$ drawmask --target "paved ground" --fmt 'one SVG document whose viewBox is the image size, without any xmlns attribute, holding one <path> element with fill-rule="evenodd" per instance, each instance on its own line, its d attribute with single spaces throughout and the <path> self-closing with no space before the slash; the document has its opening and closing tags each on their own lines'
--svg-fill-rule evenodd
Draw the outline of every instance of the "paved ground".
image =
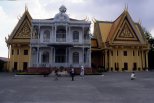
<svg viewBox="0 0 154 103">
<path fill-rule="evenodd" d="M 53 76 L 46 77 L 40 76 L 14 76 L 13 74 L 1 73 L 0 74 L 0 103 L 154 103 L 154 72 L 140 72 L 136 73 L 137 77 L 137 80 L 130 80 L 130 73 L 105 73 L 105 76 L 98 75 L 96 76 L 87 76 L 83 79 L 78 76 L 75 77 L 75 81 L 72 82 L 70 77 L 61 77 L 58 81 L 54 81 L 54 80 Z"/>
</svg>

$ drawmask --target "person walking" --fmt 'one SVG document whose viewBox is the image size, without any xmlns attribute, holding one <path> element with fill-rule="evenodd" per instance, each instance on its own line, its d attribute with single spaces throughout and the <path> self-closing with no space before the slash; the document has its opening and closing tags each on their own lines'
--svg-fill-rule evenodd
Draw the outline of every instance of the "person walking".
<svg viewBox="0 0 154 103">
<path fill-rule="evenodd" d="M 75 68 L 71 67 L 71 75 L 72 81 L 74 81 L 75 71 L 74 73 L 74 69 Z"/>
<path fill-rule="evenodd" d="M 84 66 L 81 66 L 80 75 L 83 79 L 84 76 Z"/>
<path fill-rule="evenodd" d="M 58 80 L 58 69 L 56 67 L 55 72 L 55 80 Z"/>
</svg>

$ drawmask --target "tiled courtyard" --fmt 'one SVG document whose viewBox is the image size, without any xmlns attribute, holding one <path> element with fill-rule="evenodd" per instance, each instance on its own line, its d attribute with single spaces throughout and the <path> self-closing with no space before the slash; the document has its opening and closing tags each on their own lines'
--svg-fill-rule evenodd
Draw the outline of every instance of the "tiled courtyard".
<svg viewBox="0 0 154 103">
<path fill-rule="evenodd" d="M 130 73 L 104 73 L 104 76 L 98 75 L 93 75 L 85 76 L 84 79 L 79 76 L 75 76 L 75 81 L 71 81 L 71 77 L 60 77 L 58 81 L 55 81 L 53 76 L 46 77 L 40 76 L 42 75 L 24 76 L 16 76 L 12 73 L 0 73 L 0 103 L 154 103 L 154 72 L 138 72 L 136 73 L 137 79 L 135 80 L 130 80 Z"/>
</svg>

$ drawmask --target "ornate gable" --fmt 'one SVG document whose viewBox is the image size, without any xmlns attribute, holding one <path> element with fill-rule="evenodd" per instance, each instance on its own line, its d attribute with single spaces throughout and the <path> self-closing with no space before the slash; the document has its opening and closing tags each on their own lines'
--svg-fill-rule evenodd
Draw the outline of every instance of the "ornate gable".
<svg viewBox="0 0 154 103">
<path fill-rule="evenodd" d="M 25 20 L 19 28 L 18 31 L 17 31 L 15 36 L 13 37 L 16 38 L 30 38 L 30 31 L 31 33 L 30 25 L 28 21 L 29 20 Z"/>
<path fill-rule="evenodd" d="M 107 41 L 111 43 L 112 44 L 116 44 L 117 42 L 118 46 L 120 43 L 120 45 L 127 44 L 141 44 L 139 43 L 143 42 L 143 38 L 138 31 L 134 22 L 128 12 L 129 11 L 124 11 L 113 23 L 112 27 L 108 36 L 108 37 Z"/>
<path fill-rule="evenodd" d="M 23 41 L 28 43 L 30 39 L 31 25 L 31 21 L 32 19 L 27 9 L 26 9 L 24 13 L 20 19 L 12 32 L 10 36 L 8 36 L 8 40 L 6 37 L 6 43 L 9 44 L 18 42 L 19 44 L 19 42 L 22 43 L 24 38 L 25 40 Z"/>
<path fill-rule="evenodd" d="M 139 40 L 132 26 L 127 19 L 128 18 L 125 18 L 117 33 L 113 41 L 139 41 Z"/>
</svg>

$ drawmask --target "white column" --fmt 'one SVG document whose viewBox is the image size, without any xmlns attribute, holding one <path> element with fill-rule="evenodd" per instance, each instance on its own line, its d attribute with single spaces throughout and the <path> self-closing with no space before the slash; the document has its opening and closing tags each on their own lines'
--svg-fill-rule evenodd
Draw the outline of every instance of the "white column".
<svg viewBox="0 0 154 103">
<path fill-rule="evenodd" d="M 71 42 L 71 38 L 70 31 L 70 27 L 69 25 L 68 36 L 68 41 Z"/>
<path fill-rule="evenodd" d="M 67 37 L 68 33 L 67 28 L 67 24 L 66 26 L 66 39 L 65 39 L 67 42 Z"/>
<path fill-rule="evenodd" d="M 53 57 L 52 58 L 53 54 L 52 56 L 53 52 L 53 47 L 50 47 L 50 52 L 49 56 L 50 54 L 49 60 L 49 64 L 52 65 L 52 61 Z"/>
<path fill-rule="evenodd" d="M 53 48 L 53 60 L 55 64 L 55 48 Z"/>
<path fill-rule="evenodd" d="M 39 66 L 41 63 L 41 58 L 42 60 L 41 56 L 42 52 L 41 54 L 42 51 L 39 47 Z"/>
<path fill-rule="evenodd" d="M 40 42 L 40 23 L 39 21 L 39 25 L 38 36 Z"/>
<path fill-rule="evenodd" d="M 55 41 L 56 41 L 56 37 L 57 25 L 55 25 L 55 35 L 54 33 L 55 37 Z"/>
<path fill-rule="evenodd" d="M 37 61 L 36 64 L 37 62 L 37 67 L 39 67 L 39 47 L 37 47 Z"/>
<path fill-rule="evenodd" d="M 84 57 L 85 59 L 84 54 L 84 27 L 82 27 L 82 38 L 83 50 L 83 67 L 85 64 Z"/>
<path fill-rule="evenodd" d="M 54 34 L 55 36 L 54 31 L 54 26 L 52 24 L 52 33 L 51 38 L 51 42 L 53 42 L 54 38 Z M 52 38 L 53 38 L 53 39 L 52 40 Z"/>
<path fill-rule="evenodd" d="M 71 47 L 69 47 L 69 64 L 72 65 L 72 61 L 71 63 L 72 59 L 71 52 Z"/>
</svg>

